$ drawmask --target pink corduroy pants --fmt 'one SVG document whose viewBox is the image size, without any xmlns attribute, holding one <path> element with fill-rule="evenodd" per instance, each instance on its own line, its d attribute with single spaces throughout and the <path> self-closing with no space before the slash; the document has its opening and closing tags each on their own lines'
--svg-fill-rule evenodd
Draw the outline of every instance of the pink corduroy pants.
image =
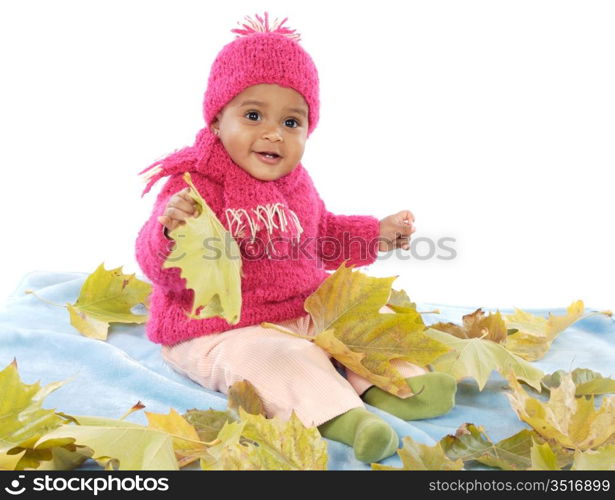
<svg viewBox="0 0 615 500">
<path fill-rule="evenodd" d="M 287 421 L 293 410 L 305 426 L 317 426 L 353 408 L 365 406 L 360 396 L 373 384 L 363 377 L 346 368 L 346 378 L 336 370 L 328 353 L 312 342 L 258 325 L 254 325 L 202 336 L 171 346 L 163 346 L 161 351 L 163 359 L 177 372 L 188 377 L 206 388 L 227 394 L 230 386 L 237 381 L 248 380 L 256 389 L 263 403 L 267 417 L 278 417 Z M 291 331 L 304 335 L 313 335 L 313 324 L 310 314 L 278 323 Z M 405 378 L 426 373 L 423 368 L 403 361 L 394 360 L 393 364 Z M 380 308 L 381 313 L 393 312 L 387 307 Z"/>
</svg>

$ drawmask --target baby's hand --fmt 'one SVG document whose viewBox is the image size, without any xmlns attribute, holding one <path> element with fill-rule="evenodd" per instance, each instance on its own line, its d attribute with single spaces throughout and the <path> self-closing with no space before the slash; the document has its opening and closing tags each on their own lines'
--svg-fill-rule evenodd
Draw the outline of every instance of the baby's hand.
<svg viewBox="0 0 615 500">
<path fill-rule="evenodd" d="M 408 210 L 404 210 L 380 220 L 380 231 L 379 252 L 388 251 L 397 248 L 409 249 L 409 243 L 410 235 L 415 232 L 414 219 L 414 215 Z"/>
<path fill-rule="evenodd" d="M 190 187 L 188 187 L 172 196 L 167 205 L 162 215 L 157 219 L 165 228 L 165 236 L 167 231 L 171 231 L 177 227 L 184 224 L 186 219 L 191 216 L 198 216 L 198 211 L 197 206 L 193 199 L 188 194 Z"/>
</svg>

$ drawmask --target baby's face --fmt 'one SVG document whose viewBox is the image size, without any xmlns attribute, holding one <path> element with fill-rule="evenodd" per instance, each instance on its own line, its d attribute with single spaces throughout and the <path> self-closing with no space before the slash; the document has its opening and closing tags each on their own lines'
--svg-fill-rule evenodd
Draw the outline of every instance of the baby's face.
<svg viewBox="0 0 615 500">
<path fill-rule="evenodd" d="M 214 131 L 218 130 L 221 141 L 234 162 L 255 178 L 265 181 L 275 180 L 291 172 L 299 163 L 303 154 L 307 137 L 308 123 L 308 106 L 301 94 L 292 89 L 273 84 L 259 84 L 247 88 L 230 101 L 217 116 L 211 127 Z M 278 153 L 279 157 L 271 159 L 265 157 L 262 152 Z"/>
</svg>

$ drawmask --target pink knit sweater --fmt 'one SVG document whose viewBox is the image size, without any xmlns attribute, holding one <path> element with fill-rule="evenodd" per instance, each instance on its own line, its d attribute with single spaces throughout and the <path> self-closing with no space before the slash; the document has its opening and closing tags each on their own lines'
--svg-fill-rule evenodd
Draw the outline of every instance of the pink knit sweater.
<svg viewBox="0 0 615 500">
<path fill-rule="evenodd" d="M 240 322 L 232 326 L 223 318 L 190 319 L 186 314 L 192 306 L 194 291 L 185 288 L 185 279 L 181 278 L 179 268 L 162 269 L 162 265 L 176 243 L 164 236 L 163 227 L 157 219 L 163 213 L 170 198 L 177 192 L 187 187 L 180 174 L 169 178 L 157 197 L 151 216 L 139 232 L 136 242 L 136 258 L 143 272 L 152 282 L 153 290 L 150 302 L 150 313 L 146 326 L 147 335 L 153 342 L 170 345 L 196 337 L 257 324 L 264 321 L 279 322 L 306 314 L 303 305 L 306 298 L 316 290 L 329 274 L 326 270 L 336 270 L 345 259 L 348 265 L 363 266 L 375 262 L 378 253 L 379 219 L 369 215 L 358 216 L 335 215 L 328 211 L 305 170 L 287 195 L 288 206 L 299 218 L 303 230 L 301 248 L 292 258 L 281 260 L 264 257 L 259 259 L 242 259 L 242 305 Z M 222 185 L 198 172 L 191 172 L 194 185 L 207 202 L 223 225 L 228 229 L 222 216 Z M 296 168 L 303 168 L 300 163 Z"/>
</svg>

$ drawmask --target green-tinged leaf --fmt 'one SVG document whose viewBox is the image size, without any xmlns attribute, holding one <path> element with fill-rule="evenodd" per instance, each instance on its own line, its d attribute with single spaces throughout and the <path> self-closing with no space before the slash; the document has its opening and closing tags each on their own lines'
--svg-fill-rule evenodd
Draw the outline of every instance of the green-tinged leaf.
<svg viewBox="0 0 615 500">
<path fill-rule="evenodd" d="M 277 418 L 268 419 L 261 415 L 248 414 L 240 406 L 239 411 L 241 422 L 226 423 L 218 435 L 220 443 L 207 449 L 208 457 L 201 458 L 201 467 L 205 470 L 326 470 L 327 464 L 326 441 L 322 439 L 316 427 L 305 428 L 293 412 L 288 422 Z"/>
<path fill-rule="evenodd" d="M 519 356 L 529 361 L 534 361 L 542 358 L 549 349 L 554 339 L 563 331 L 575 322 L 582 318 L 594 314 L 607 314 L 611 311 L 597 312 L 591 312 L 584 316 L 584 301 L 578 300 L 570 304 L 565 315 L 554 315 L 550 313 L 548 318 L 540 317 L 516 308 L 514 314 L 503 316 L 506 327 L 510 329 L 518 329 L 517 333 L 508 336 L 505 343 L 505 347 Z"/>
<path fill-rule="evenodd" d="M 424 324 L 420 315 L 415 309 L 405 308 L 403 313 L 379 313 L 380 309 L 385 305 L 391 293 L 391 284 L 397 277 L 375 278 L 345 266 L 345 262 L 325 280 L 315 292 L 306 299 L 304 306 L 314 322 L 314 336 L 307 337 L 329 353 L 336 360 L 382 389 L 399 397 L 412 396 L 412 390 L 392 362 L 393 360 L 406 361 L 423 367 L 448 350 L 445 346 L 423 334 Z M 276 328 L 276 326 L 265 322 L 264 326 Z"/>
<path fill-rule="evenodd" d="M 183 414 L 184 419 L 193 426 L 197 432 L 200 440 L 204 442 L 210 442 L 215 440 L 226 422 L 232 423 L 237 419 L 232 415 L 230 411 L 206 410 L 192 409 Z"/>
<path fill-rule="evenodd" d="M 463 326 L 460 326 L 450 322 L 447 323 L 441 322 L 428 326 L 437 330 L 446 332 L 461 339 L 482 338 L 498 343 L 506 342 L 507 334 L 507 329 L 500 312 L 492 313 L 485 317 L 484 312 L 480 308 L 470 314 L 467 314 L 462 317 Z"/>
<path fill-rule="evenodd" d="M 16 454 L 8 454 L 8 448 L 6 449 L 0 449 L 0 471 L 5 470 L 17 470 L 16 467 L 19 461 L 25 453 L 26 450 L 22 450 L 22 451 Z"/>
<path fill-rule="evenodd" d="M 571 376 L 568 372 L 562 376 L 560 386 L 551 389 L 549 401 L 545 403 L 528 395 L 513 376 L 507 376 L 512 392 L 506 394 L 512 406 L 519 418 L 534 428 L 541 436 L 556 443 L 565 448 L 584 451 L 590 449 L 594 449 L 615 438 L 615 397 L 604 397 L 598 411 L 594 407 L 594 396 L 575 398 L 575 386 Z"/>
<path fill-rule="evenodd" d="M 460 459 L 464 461 L 477 461 L 493 467 L 498 467 L 505 470 L 524 470 L 530 465 L 529 454 L 531 440 L 526 429 L 495 445 L 486 435 L 483 428 L 470 423 L 465 423 L 460 426 L 454 435 L 448 435 L 442 438 L 440 443 L 447 456 L 452 459 Z"/>
<path fill-rule="evenodd" d="M 547 442 L 539 444 L 534 441 L 531 450 L 531 465 L 530 470 L 560 470 L 560 467 L 558 466 L 557 457 Z"/>
<path fill-rule="evenodd" d="M 579 452 L 575 453 L 574 463 L 571 470 L 604 470 L 615 471 L 615 444 L 608 444 L 598 448 L 597 450 L 590 450 L 583 452 Z"/>
<path fill-rule="evenodd" d="M 69 311 L 71 324 L 84 336 L 102 340 L 107 339 L 109 324 L 113 322 L 126 323 L 144 323 L 147 319 L 147 315 L 138 315 L 131 312 L 132 308 L 138 304 L 147 304 L 151 289 L 151 285 L 136 278 L 135 274 L 127 275 L 122 272 L 122 266 L 106 271 L 104 264 L 100 264 L 96 271 L 89 275 L 82 286 L 78 299 L 74 304 L 67 303 L 66 306 Z"/>
<path fill-rule="evenodd" d="M 174 449 L 179 467 L 183 467 L 200 458 L 204 453 L 206 449 L 206 443 L 201 441 L 195 428 L 173 409 L 171 409 L 169 415 L 145 412 L 148 422 L 150 428 L 162 431 L 172 435 Z"/>
<path fill-rule="evenodd" d="M 228 408 L 235 411 L 238 415 L 238 408 L 241 407 L 248 413 L 257 415 L 260 414 L 264 415 L 265 412 L 263 404 L 254 386 L 248 380 L 244 380 L 239 382 L 235 382 L 229 389 L 228 394 Z"/>
<path fill-rule="evenodd" d="M 461 459 L 453 460 L 449 459 L 443 451 L 440 442 L 432 446 L 416 443 L 411 437 L 407 436 L 402 438 L 403 447 L 397 451 L 402 463 L 402 468 L 396 468 L 375 463 L 370 464 L 373 470 L 459 470 L 463 469 L 463 462 Z"/>
<path fill-rule="evenodd" d="M 575 396 L 590 395 L 595 395 L 615 393 L 615 379 L 603 377 L 600 373 L 587 369 L 577 368 L 571 372 L 572 379 L 576 387 L 575 392 Z M 542 381 L 543 386 L 549 389 L 560 386 L 562 376 L 568 372 L 562 370 L 558 370 L 550 374 L 545 376 Z"/>
<path fill-rule="evenodd" d="M 180 267 L 182 278 L 186 279 L 186 288 L 194 290 L 194 299 L 191 312 L 185 312 L 191 319 L 202 319 L 217 316 L 224 318 L 231 326 L 240 322 L 241 302 L 241 277 L 242 259 L 238 244 L 225 228 L 192 183 L 190 174 L 185 172 L 183 178 L 190 187 L 189 194 L 196 204 L 199 215 L 195 217 L 189 217 L 185 222 L 169 232 L 169 236 L 177 243 L 163 264 L 163 268 Z"/>
<path fill-rule="evenodd" d="M 458 380 L 467 377 L 472 377 L 478 382 L 479 391 L 483 389 L 492 372 L 496 371 L 502 374 L 512 370 L 516 377 L 539 391 L 541 390 L 541 380 L 544 374 L 541 370 L 510 352 L 501 345 L 489 340 L 476 338 L 466 339 L 461 339 L 447 333 L 429 328 L 424 332 L 429 336 L 448 346 L 453 349 L 432 363 L 433 368 L 437 371 L 448 373 Z"/>
<path fill-rule="evenodd" d="M 167 433 L 145 427 L 121 424 L 116 427 L 66 424 L 41 437 L 34 447 L 44 446 L 47 440 L 69 438 L 77 445 L 86 446 L 93 450 L 92 458 L 106 461 L 110 459 L 116 460 L 120 470 L 178 470 L 178 465 L 174 454 L 172 437 Z"/>
<path fill-rule="evenodd" d="M 246 423 L 245 421 L 233 422 L 225 421 L 221 429 L 218 434 L 219 443 L 208 448 L 206 454 L 200 458 L 200 466 L 202 470 L 260 470 L 264 469 L 261 458 L 258 453 L 259 449 L 250 442 L 240 443 L 241 435 Z"/>
<path fill-rule="evenodd" d="M 536 432 L 525 429 L 496 443 L 492 442 L 486 434 L 483 428 L 470 423 L 461 424 L 454 435 L 449 435 L 442 438 L 440 442 L 447 456 L 452 459 L 460 459 L 465 462 L 474 461 L 490 466 L 506 470 L 527 470 L 531 465 L 531 448 L 534 441 L 542 443 L 543 439 Z M 557 449 L 557 458 L 560 468 L 568 465 L 572 459 L 571 454 L 561 449 Z"/>
<path fill-rule="evenodd" d="M 85 426 L 114 427 L 127 427 L 142 428 L 142 425 L 121 419 L 116 419 L 104 417 L 90 416 L 72 416 L 77 424 Z"/>
<path fill-rule="evenodd" d="M 265 463 L 270 464 L 274 469 L 295 470 L 327 470 L 327 444 L 316 427 L 305 427 L 293 411 L 289 420 L 285 421 L 278 418 L 268 419 L 261 415 L 253 415 L 245 412 L 240 407 L 239 412 L 242 420 L 247 422 L 241 435 L 258 444 L 260 453 Z"/>
<path fill-rule="evenodd" d="M 16 362 L 12 362 L 0 372 L 0 449 L 10 449 L 16 447 L 28 448 L 41 436 L 62 424 L 65 421 L 52 410 L 41 409 L 44 399 L 51 393 L 63 385 L 66 381 L 51 383 L 41 388 L 40 383 L 30 384 L 24 384 L 19 377 Z"/>
<path fill-rule="evenodd" d="M 18 470 L 28 470 L 32 469 L 41 470 L 71 470 L 79 466 L 92 455 L 92 450 L 87 447 L 77 446 L 71 444 L 63 446 L 55 446 L 44 449 L 30 449 L 24 450 L 26 453 L 20 461 L 17 467 Z"/>
</svg>

